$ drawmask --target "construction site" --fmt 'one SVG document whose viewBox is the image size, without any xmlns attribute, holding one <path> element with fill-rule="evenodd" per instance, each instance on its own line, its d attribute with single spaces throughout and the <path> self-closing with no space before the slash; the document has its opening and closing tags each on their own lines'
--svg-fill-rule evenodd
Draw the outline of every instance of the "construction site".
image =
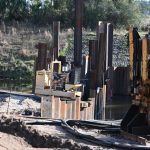
<svg viewBox="0 0 150 150">
<path fill-rule="evenodd" d="M 34 46 L 39 51 L 34 63 L 34 77 L 32 81 L 32 93 L 0 90 L 0 150 L 49 150 L 54 149 L 59 150 L 112 150 L 116 149 L 121 150 L 125 149 L 146 150 L 150 149 L 150 59 L 150 34 L 148 33 L 141 37 L 136 27 L 129 27 L 127 36 L 129 52 L 125 55 L 129 61 L 129 65 L 122 67 L 117 67 L 113 66 L 114 42 L 114 27 L 111 22 L 101 21 L 97 22 L 96 31 L 95 35 L 88 42 L 88 53 L 83 55 L 83 26 L 84 0 L 75 0 L 74 11 L 74 20 L 75 24 L 74 28 L 73 53 L 71 52 L 70 57 L 60 55 L 60 43 L 61 21 L 53 21 L 52 32 L 52 47 L 50 50 L 47 42 L 37 42 Z"/>
</svg>

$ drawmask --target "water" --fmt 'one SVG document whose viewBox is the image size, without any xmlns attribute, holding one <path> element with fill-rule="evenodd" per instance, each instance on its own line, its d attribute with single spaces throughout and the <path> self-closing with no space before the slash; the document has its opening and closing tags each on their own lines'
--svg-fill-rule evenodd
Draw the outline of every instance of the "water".
<svg viewBox="0 0 150 150">
<path fill-rule="evenodd" d="M 113 97 L 110 101 L 107 102 L 105 113 L 106 119 L 111 120 L 118 120 L 123 118 L 127 112 L 132 103 L 131 98 L 130 96 L 117 96 Z"/>
</svg>

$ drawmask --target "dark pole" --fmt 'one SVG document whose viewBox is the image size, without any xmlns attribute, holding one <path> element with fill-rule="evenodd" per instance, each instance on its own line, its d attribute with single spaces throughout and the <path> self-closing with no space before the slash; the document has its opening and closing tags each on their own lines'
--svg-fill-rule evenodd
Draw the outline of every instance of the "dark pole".
<svg viewBox="0 0 150 150">
<path fill-rule="evenodd" d="M 81 76 L 81 72 L 82 56 L 82 14 L 83 4 L 83 0 L 75 0 L 75 23 L 74 38 L 74 66 L 73 66 L 71 75 L 73 80 L 73 84 L 77 84 L 80 83 Z"/>
<path fill-rule="evenodd" d="M 75 24 L 74 39 L 74 61 L 75 67 L 79 67 L 81 66 L 82 56 L 82 16 L 83 4 L 83 0 L 75 0 Z"/>
<path fill-rule="evenodd" d="M 90 40 L 89 43 L 89 68 L 88 66 L 89 70 L 88 68 L 89 76 L 88 75 L 89 80 L 88 78 L 90 85 L 90 89 L 95 90 L 96 90 L 96 84 L 97 86 L 96 77 L 96 71 L 97 67 L 96 69 L 97 64 L 98 54 L 98 40 Z"/>
<path fill-rule="evenodd" d="M 90 64 L 89 69 L 92 70 L 96 70 L 97 62 L 97 58 L 98 60 L 97 56 L 98 52 L 98 40 L 89 40 L 89 66 Z"/>
<path fill-rule="evenodd" d="M 59 41 L 60 27 L 60 22 L 58 21 L 54 21 L 53 24 L 53 58 L 54 62 L 56 60 L 58 60 L 59 52 L 60 47 L 59 46 Z"/>
<path fill-rule="evenodd" d="M 38 48 L 38 52 L 37 63 L 36 61 L 37 65 L 36 64 L 37 68 L 36 66 L 36 71 L 39 70 L 43 70 L 43 69 L 47 70 L 47 44 L 45 43 L 38 43 L 38 45 L 36 45 L 37 50 Z"/>
<path fill-rule="evenodd" d="M 32 93 L 35 93 L 36 81 L 36 71 L 45 69 L 46 71 L 48 67 L 47 64 L 47 44 L 45 43 L 39 43 L 35 46 L 38 50 L 38 56 L 35 58 L 34 71 L 33 84 L 32 82 L 33 86 L 32 84 L 33 87 L 32 90 Z"/>
<path fill-rule="evenodd" d="M 106 70 L 106 49 L 107 33 L 107 23 L 105 22 L 101 22 L 101 20 L 98 24 L 97 33 L 98 45 L 97 62 L 96 70 L 97 72 L 97 86 L 99 87 L 103 87 L 103 82 L 104 84 L 103 77 L 104 73 Z"/>
</svg>

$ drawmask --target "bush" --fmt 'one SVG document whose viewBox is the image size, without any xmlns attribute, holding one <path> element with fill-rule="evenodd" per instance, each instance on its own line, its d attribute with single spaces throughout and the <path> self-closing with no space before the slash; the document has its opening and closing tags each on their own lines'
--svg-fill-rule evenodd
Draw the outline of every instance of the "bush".
<svg viewBox="0 0 150 150">
<path fill-rule="evenodd" d="M 12 0 L 4 1 L 6 0 L 1 0 L 0 3 L 0 17 L 5 20 L 20 20 L 18 21 L 26 20 L 30 21 L 36 24 L 37 25 L 51 25 L 54 20 L 60 20 L 63 28 L 73 27 L 74 21 L 73 23 L 74 11 L 74 0 L 50 0 L 52 1 L 46 0 L 43 1 L 39 0 L 33 0 L 29 2 L 30 1 L 22 0 Z M 138 23 L 141 17 L 143 11 L 143 7 L 145 7 L 142 3 L 135 0 L 84 0 L 84 27 L 95 28 L 97 23 L 99 20 L 112 22 L 116 27 L 121 26 L 126 26 Z"/>
<path fill-rule="evenodd" d="M 85 4 L 85 16 L 84 18 L 85 26 L 89 27 L 93 29 L 96 25 L 98 21 L 108 21 L 112 23 L 117 27 L 123 26 L 124 27 L 134 24 L 138 24 L 139 21 L 142 15 L 142 12 L 141 14 L 139 3 L 138 3 L 134 1 L 130 2 L 129 0 L 93 0 L 87 0 L 87 2 Z"/>
</svg>

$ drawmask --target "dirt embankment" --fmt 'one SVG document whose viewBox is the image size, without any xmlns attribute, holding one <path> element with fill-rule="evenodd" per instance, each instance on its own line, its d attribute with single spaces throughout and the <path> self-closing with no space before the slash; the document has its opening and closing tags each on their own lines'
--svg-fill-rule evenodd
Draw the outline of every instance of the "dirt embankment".
<svg viewBox="0 0 150 150">
<path fill-rule="evenodd" d="M 66 132 L 58 125 L 27 125 L 26 126 L 25 121 L 30 121 L 27 119 L 17 118 L 13 118 L 6 116 L 1 116 L 0 123 L 0 136 L 3 136 L 3 138 L 0 138 L 0 148 L 2 147 L 3 149 L 20 150 L 24 149 L 27 150 L 33 148 L 42 148 L 60 149 L 79 150 L 92 150 L 96 148 L 97 150 L 96 146 L 84 144 L 82 140 L 77 140 L 71 135 Z M 11 142 L 8 141 L 10 140 Z"/>
</svg>

